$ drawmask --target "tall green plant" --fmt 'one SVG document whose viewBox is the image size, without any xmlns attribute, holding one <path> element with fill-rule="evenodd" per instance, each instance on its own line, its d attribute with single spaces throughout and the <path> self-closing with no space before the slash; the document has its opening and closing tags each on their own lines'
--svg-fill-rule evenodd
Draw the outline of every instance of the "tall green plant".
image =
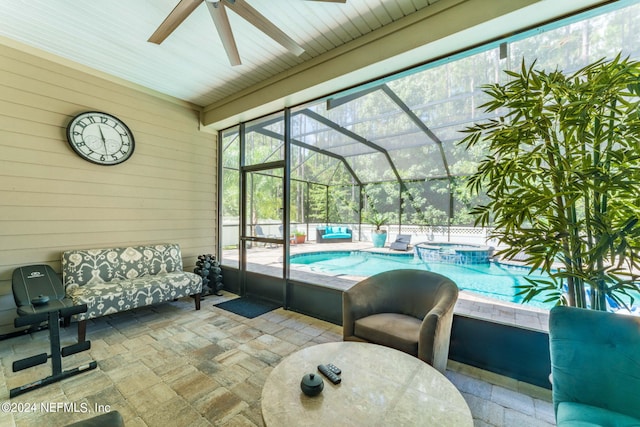
<svg viewBox="0 0 640 427">
<path fill-rule="evenodd" d="M 380 228 L 388 223 L 389 219 L 388 215 L 379 213 L 377 211 L 373 211 L 365 214 L 365 220 L 370 223 L 376 227 L 374 231 L 377 233 L 385 232 Z"/>
<path fill-rule="evenodd" d="M 507 258 L 524 252 L 532 269 L 540 268 L 550 276 L 549 280 L 531 280 L 519 290 L 526 302 L 541 293 L 557 303 L 605 310 L 607 295 L 620 304 L 633 303 L 633 295 L 638 292 L 638 252 L 640 236 L 640 62 L 618 57 L 611 61 L 600 60 L 568 76 L 559 71 L 548 72 L 534 69 L 535 63 L 528 68 L 523 61 L 520 72 L 507 71 L 509 83 L 482 86 L 492 100 L 481 106 L 485 111 L 498 113 L 498 117 L 465 129 L 468 134 L 461 142 L 469 148 L 488 143 L 489 153 L 467 184 L 477 193 L 485 192 L 490 201 L 473 209 L 477 224 L 494 227 L 493 236 L 508 247 L 499 252 Z"/>
</svg>

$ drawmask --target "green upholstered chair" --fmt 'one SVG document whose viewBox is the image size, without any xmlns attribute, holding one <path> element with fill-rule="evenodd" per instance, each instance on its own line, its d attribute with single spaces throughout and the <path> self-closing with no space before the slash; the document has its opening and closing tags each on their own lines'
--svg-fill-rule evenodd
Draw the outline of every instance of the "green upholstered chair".
<svg viewBox="0 0 640 427">
<path fill-rule="evenodd" d="M 458 286 L 445 276 L 427 271 L 404 269 L 384 272 L 370 277 L 358 283 L 343 293 L 343 340 L 348 341 L 370 342 L 394 348 L 413 355 L 430 364 L 441 372 L 445 371 L 447 363 L 454 306 L 458 297 Z"/>
<path fill-rule="evenodd" d="M 605 426 L 617 427 L 640 426 L 640 317 L 563 306 L 553 307 L 550 313 L 549 328 L 552 377 L 552 390 L 557 426 Z"/>
<path fill-rule="evenodd" d="M 122 415 L 117 411 L 111 411 L 90 418 L 67 425 L 67 427 L 124 427 L 124 421 Z"/>
</svg>

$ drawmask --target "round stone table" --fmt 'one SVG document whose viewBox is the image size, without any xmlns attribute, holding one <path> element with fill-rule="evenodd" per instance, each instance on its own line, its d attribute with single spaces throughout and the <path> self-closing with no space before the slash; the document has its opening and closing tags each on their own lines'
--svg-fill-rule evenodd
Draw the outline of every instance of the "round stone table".
<svg viewBox="0 0 640 427">
<path fill-rule="evenodd" d="M 268 376 L 262 391 L 262 415 L 266 426 L 278 427 L 291 426 L 400 426 L 438 426 L 473 427 L 473 421 L 469 408 L 461 394 L 446 377 L 429 365 L 419 359 L 394 349 L 374 344 L 353 342 L 336 342 L 312 346 L 301 350 L 283 359 Z M 300 381 L 306 373 L 316 373 L 324 379 L 324 389 L 318 396 L 308 397 L 301 392 Z M 334 385 L 317 370 L 317 365 L 332 363 L 342 370 L 340 384 Z"/>
</svg>

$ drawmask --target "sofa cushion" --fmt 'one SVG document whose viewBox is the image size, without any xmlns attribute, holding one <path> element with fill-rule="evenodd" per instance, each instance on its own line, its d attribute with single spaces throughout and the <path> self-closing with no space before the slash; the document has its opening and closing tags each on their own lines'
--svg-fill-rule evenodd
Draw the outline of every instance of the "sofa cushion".
<svg viewBox="0 0 640 427">
<path fill-rule="evenodd" d="M 333 227 L 329 226 L 328 226 L 326 227 L 325 228 L 325 234 L 330 234 L 334 232 Z"/>
<path fill-rule="evenodd" d="M 615 412 L 602 408 L 574 402 L 560 402 L 557 409 L 556 421 L 558 427 L 586 427 L 590 426 L 609 427 L 636 427 L 640 426 L 640 420 Z"/>
<path fill-rule="evenodd" d="M 373 342 L 390 347 L 417 356 L 418 352 L 418 343 L 420 326 L 422 322 L 418 319 L 414 317 L 397 313 L 379 313 L 356 320 L 354 326 L 354 335 L 365 340 Z"/>
<path fill-rule="evenodd" d="M 76 316 L 79 321 L 111 314 L 135 308 L 167 301 L 196 294 L 201 291 L 201 276 L 186 272 L 172 272 L 155 275 L 149 275 L 133 279 L 117 280 L 106 283 L 98 283 L 88 286 L 70 285 L 67 289 L 68 294 L 75 305 L 87 304 L 88 309 L 86 313 L 81 313 Z"/>
<path fill-rule="evenodd" d="M 74 284 L 80 285 L 102 283 L 114 280 L 122 280 L 182 270 L 183 266 L 180 248 L 178 244 L 156 244 L 158 245 L 135 246 L 115 248 L 77 250 L 64 251 L 62 258 L 63 284 L 67 287 Z"/>
<path fill-rule="evenodd" d="M 344 233 L 333 233 L 331 234 L 326 234 L 321 237 L 324 239 L 341 239 L 350 238 L 351 236 L 350 234 Z"/>
</svg>

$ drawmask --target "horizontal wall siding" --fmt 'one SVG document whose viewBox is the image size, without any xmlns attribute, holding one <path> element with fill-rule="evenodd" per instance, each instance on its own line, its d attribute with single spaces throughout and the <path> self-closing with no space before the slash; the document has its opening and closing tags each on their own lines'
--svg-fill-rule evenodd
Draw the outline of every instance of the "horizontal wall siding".
<svg viewBox="0 0 640 427">
<path fill-rule="evenodd" d="M 75 248 L 93 248 L 152 243 L 175 242 L 181 245 L 186 270 L 193 270 L 197 254 L 214 253 L 216 245 L 216 179 L 217 173 L 216 134 L 199 131 L 199 107 L 164 98 L 101 78 L 58 62 L 52 62 L 32 53 L 0 44 L 0 335 L 12 332 L 15 310 L 11 290 L 11 273 L 18 266 L 43 263 L 50 265 L 59 273 L 62 251 Z M 114 115 L 124 121 L 134 133 L 135 149 L 133 156 L 126 162 L 115 166 L 99 166 L 80 159 L 67 143 L 65 133 L 68 122 L 78 113 L 93 110 L 101 111 Z"/>
</svg>

